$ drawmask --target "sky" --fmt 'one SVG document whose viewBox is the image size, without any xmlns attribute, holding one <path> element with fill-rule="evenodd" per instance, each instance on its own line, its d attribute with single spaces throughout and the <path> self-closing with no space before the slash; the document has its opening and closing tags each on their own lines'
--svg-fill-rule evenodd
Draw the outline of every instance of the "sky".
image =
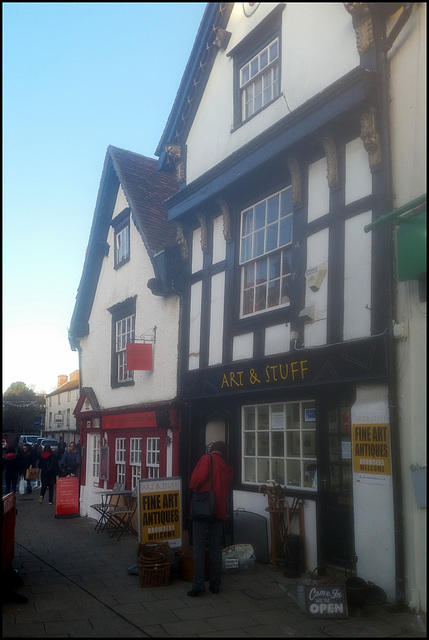
<svg viewBox="0 0 429 640">
<path fill-rule="evenodd" d="M 48 393 L 57 388 L 58 375 L 69 375 L 78 368 L 78 354 L 70 349 L 68 332 L 81 275 L 105 156 L 109 144 L 153 158 L 165 127 L 207 3 L 36 3 L 4 2 L 2 6 L 3 120 L 3 322 L 2 377 L 3 393 L 14 382 L 21 381 L 37 393 Z"/>
</svg>

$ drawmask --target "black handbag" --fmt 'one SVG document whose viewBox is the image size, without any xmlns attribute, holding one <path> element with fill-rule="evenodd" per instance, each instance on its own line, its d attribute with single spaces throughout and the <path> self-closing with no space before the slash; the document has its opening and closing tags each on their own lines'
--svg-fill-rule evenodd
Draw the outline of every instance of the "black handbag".
<svg viewBox="0 0 429 640">
<path fill-rule="evenodd" d="M 216 509 L 215 494 L 213 490 L 213 461 L 210 453 L 210 491 L 198 492 L 194 493 L 191 504 L 191 519 L 202 521 L 212 521 L 216 519 Z"/>
</svg>

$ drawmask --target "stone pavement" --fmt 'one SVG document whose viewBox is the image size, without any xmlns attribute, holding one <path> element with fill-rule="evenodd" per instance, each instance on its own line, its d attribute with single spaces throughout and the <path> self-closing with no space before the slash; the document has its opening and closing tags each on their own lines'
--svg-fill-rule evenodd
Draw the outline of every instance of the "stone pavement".
<svg viewBox="0 0 429 640">
<path fill-rule="evenodd" d="M 35 638 L 50 637 L 241 637 L 426 637 L 426 615 L 401 610 L 388 604 L 351 610 L 345 619 L 313 619 L 300 612 L 298 604 L 298 581 L 284 577 L 282 568 L 274 572 L 270 566 L 257 563 L 254 573 L 223 576 L 221 591 L 217 596 L 208 592 L 203 597 L 191 598 L 186 595 L 190 585 L 175 574 L 169 587 L 141 588 L 138 575 L 128 570 L 136 564 L 137 537 L 126 532 L 119 541 L 94 530 L 95 521 L 85 518 L 55 519 L 55 505 L 38 504 L 39 490 L 29 495 L 17 495 L 14 569 L 23 582 L 15 592 L 29 599 L 27 603 L 3 602 L 3 637 Z"/>
</svg>

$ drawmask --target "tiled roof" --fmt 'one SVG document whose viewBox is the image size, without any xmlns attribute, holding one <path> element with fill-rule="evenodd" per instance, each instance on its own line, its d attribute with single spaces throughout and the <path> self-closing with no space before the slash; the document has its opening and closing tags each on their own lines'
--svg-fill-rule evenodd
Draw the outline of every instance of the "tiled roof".
<svg viewBox="0 0 429 640">
<path fill-rule="evenodd" d="M 147 250 L 153 256 L 166 246 L 174 244 L 176 239 L 176 230 L 175 225 L 167 221 L 167 208 L 164 202 L 179 189 L 175 175 L 157 171 L 157 160 L 139 154 L 121 149 L 110 145 L 107 150 L 112 159 L 114 168 L 123 188 L 131 210 L 135 217 L 135 222 L 141 234 Z"/>
</svg>

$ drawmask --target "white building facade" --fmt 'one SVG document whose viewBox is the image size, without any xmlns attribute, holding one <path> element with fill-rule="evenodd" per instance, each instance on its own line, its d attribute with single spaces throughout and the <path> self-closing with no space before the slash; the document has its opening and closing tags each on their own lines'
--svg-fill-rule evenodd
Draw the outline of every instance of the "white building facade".
<svg viewBox="0 0 429 640">
<path fill-rule="evenodd" d="M 231 510 L 244 509 L 267 517 L 266 499 L 260 488 L 273 480 L 283 488 L 291 504 L 302 504 L 305 527 L 305 569 L 328 563 L 382 586 L 390 600 L 425 608 L 424 553 L 424 511 L 415 505 L 409 464 L 425 465 L 421 448 L 424 441 L 424 356 L 418 349 L 424 339 L 425 300 L 419 298 L 416 281 L 399 284 L 395 278 L 396 253 L 390 225 L 378 224 L 391 210 L 425 193 L 423 80 L 425 32 L 425 6 L 384 3 L 208 3 L 188 66 L 157 152 L 161 171 L 176 171 L 182 189 L 167 201 L 169 219 L 177 224 L 184 272 L 180 343 L 179 393 L 186 406 L 182 418 L 189 430 L 183 438 L 182 466 L 187 474 L 208 442 L 225 438 L 235 473 Z M 397 336 L 401 317 L 413 330 L 413 337 Z M 414 355 L 418 385 L 409 385 Z"/>
</svg>

